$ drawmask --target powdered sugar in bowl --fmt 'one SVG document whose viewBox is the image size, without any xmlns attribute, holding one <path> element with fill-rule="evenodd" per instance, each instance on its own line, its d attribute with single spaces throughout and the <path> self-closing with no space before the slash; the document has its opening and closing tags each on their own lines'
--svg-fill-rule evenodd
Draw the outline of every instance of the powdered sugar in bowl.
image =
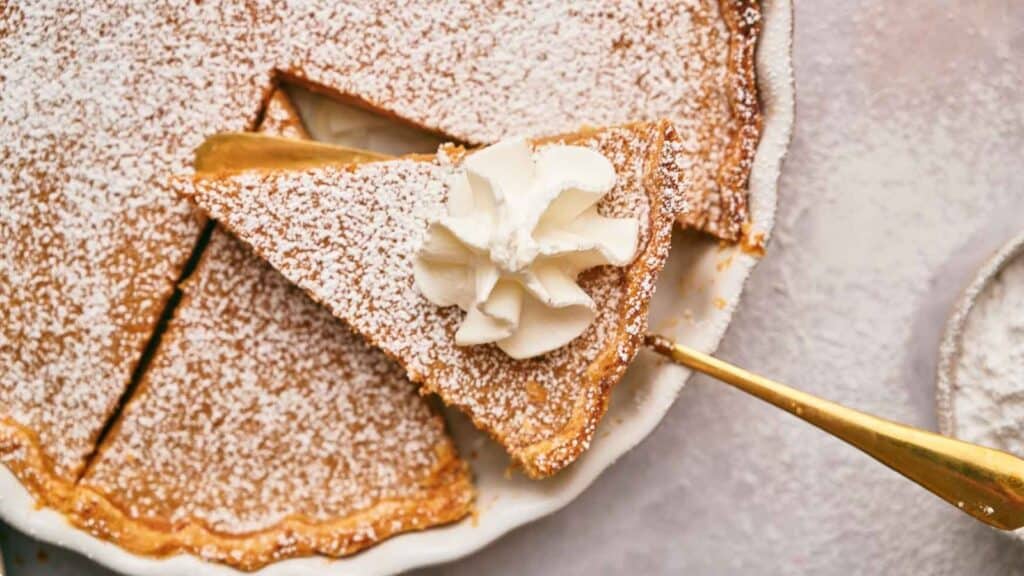
<svg viewBox="0 0 1024 576">
<path fill-rule="evenodd" d="M 1019 456 L 1024 456 L 1024 234 L 1020 234 L 1001 249 L 981 268 L 959 301 L 948 323 L 940 354 L 937 407 L 941 433 L 971 442 L 1004 450 Z M 1023 541 L 1024 535 L 1020 531 L 1012 533 Z"/>
</svg>

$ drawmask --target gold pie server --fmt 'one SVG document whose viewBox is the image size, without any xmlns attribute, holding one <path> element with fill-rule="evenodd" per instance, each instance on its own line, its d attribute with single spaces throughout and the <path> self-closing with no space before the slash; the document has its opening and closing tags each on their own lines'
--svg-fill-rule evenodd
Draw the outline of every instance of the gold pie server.
<svg viewBox="0 0 1024 576">
<path fill-rule="evenodd" d="M 972 444 L 863 413 L 797 390 L 750 372 L 657 335 L 648 335 L 644 343 L 651 349 L 677 363 L 716 378 L 788 412 L 854 446 L 980 521 L 1003 530 L 1012 530 L 1024 526 L 1024 461 L 1006 452 Z M 296 168 L 327 164 L 348 164 L 378 161 L 389 157 L 371 152 L 320 143 L 279 138 L 249 133 L 213 135 L 196 151 L 195 166 L 197 172 L 211 173 L 261 168 Z"/>
</svg>

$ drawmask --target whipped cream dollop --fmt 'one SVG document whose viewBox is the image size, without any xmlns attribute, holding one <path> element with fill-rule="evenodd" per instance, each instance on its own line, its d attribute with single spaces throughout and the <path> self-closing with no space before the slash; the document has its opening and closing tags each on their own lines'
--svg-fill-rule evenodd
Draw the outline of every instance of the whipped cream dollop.
<svg viewBox="0 0 1024 576">
<path fill-rule="evenodd" d="M 561 347 L 583 333 L 596 316 L 595 303 L 575 282 L 579 274 L 590 267 L 605 265 L 625 266 L 634 259 L 638 246 L 639 222 L 632 218 L 606 218 L 597 213 L 597 203 L 616 184 L 614 165 L 600 153 L 580 146 L 550 145 L 535 152 L 526 140 L 507 140 L 468 155 L 449 180 L 447 214 L 430 223 L 424 242 L 414 258 L 415 284 L 428 300 L 440 306 L 457 305 L 467 313 L 455 336 L 457 345 L 494 344 L 515 359 L 533 357 Z"/>
</svg>

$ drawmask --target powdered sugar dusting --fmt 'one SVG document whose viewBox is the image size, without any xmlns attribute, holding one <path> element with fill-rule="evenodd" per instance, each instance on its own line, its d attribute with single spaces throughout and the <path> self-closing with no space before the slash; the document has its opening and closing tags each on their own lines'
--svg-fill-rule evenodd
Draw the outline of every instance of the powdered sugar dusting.
<svg viewBox="0 0 1024 576">
<path fill-rule="evenodd" d="M 382 498 L 404 496 L 419 490 L 415 483 L 438 463 L 437 445 L 449 446 L 441 421 L 416 394 L 399 369 L 232 238 L 217 230 L 202 264 L 185 288 L 186 294 L 139 391 L 120 421 L 118 430 L 84 478 L 83 486 L 102 487 L 108 496 L 132 509 L 132 517 L 155 517 L 175 523 L 193 516 L 207 521 L 215 530 L 235 534 L 264 529 L 295 512 L 319 521 L 361 509 Z"/>
<path fill-rule="evenodd" d="M 715 175 L 736 157 L 727 150 L 745 123 L 735 108 L 757 100 L 728 88 L 732 36 L 716 2 L 698 1 L 573 6 L 551 0 L 499 4 L 416 2 L 395 11 L 389 1 L 356 4 L 282 3 L 270 6 L 224 3 L 162 3 L 66 2 L 4 3 L 0 8 L 0 83 L 0 236 L 8 247 L 0 257 L 0 306 L 8 316 L 0 329 L 0 404 L 3 417 L 32 429 L 60 476 L 75 480 L 127 382 L 198 231 L 185 206 L 163 193 L 157 183 L 168 173 L 187 170 L 193 148 L 212 132 L 249 129 L 276 72 L 329 89 L 471 142 L 489 142 L 505 135 L 562 132 L 587 124 L 613 124 L 642 118 L 671 117 L 679 126 L 683 169 L 690 173 L 695 192 L 717 202 L 716 189 L 736 185 Z M 722 2 L 727 17 L 754 2 Z M 733 227 L 707 227 L 727 236 Z"/>
<path fill-rule="evenodd" d="M 635 352 L 645 319 L 646 301 L 667 251 L 670 217 L 661 196 L 676 189 L 661 186 L 659 166 L 649 161 L 660 158 L 664 124 L 601 131 L 572 143 L 597 149 L 616 165 L 617 184 L 598 207 L 606 216 L 638 218 L 642 224 L 639 257 L 629 268 L 604 267 L 585 272 L 579 282 L 597 304 L 598 318 L 581 337 L 564 347 L 538 358 L 514 361 L 492 346 L 456 347 L 453 339 L 462 315 L 456 307 L 440 308 L 429 303 L 413 286 L 412 260 L 430 221 L 442 213 L 446 195 L 445 183 L 452 166 L 446 161 L 397 160 L 352 167 L 326 167 L 307 171 L 271 173 L 249 172 L 227 178 L 177 182 L 181 190 L 254 247 L 271 264 L 405 366 L 411 378 L 467 412 L 478 426 L 490 432 L 536 473 L 549 473 L 567 464 L 585 446 L 604 407 L 606 391 Z M 559 443 L 565 434 L 575 448 L 554 459 L 545 448 L 534 462 L 523 455 L 545 442 Z M 623 365 L 587 372 L 605 353 L 620 354 Z M 657 213 L 650 213 L 651 202 L 656 201 Z M 605 381 L 604 369 L 614 377 Z"/>
<path fill-rule="evenodd" d="M 234 239 L 217 230 L 203 260 L 185 288 L 185 296 L 138 391 L 80 485 L 101 492 L 131 518 L 174 525 L 197 520 L 216 532 L 239 535 L 265 530 L 292 516 L 315 522 L 338 520 L 382 501 L 425 498 L 453 477 L 434 478 L 435 470 L 451 464 L 455 451 L 444 431 L 444 423 L 415 392 L 399 367 L 368 345 Z M 456 517 L 466 512 L 471 493 L 464 489 L 462 507 L 451 510 Z"/>
</svg>

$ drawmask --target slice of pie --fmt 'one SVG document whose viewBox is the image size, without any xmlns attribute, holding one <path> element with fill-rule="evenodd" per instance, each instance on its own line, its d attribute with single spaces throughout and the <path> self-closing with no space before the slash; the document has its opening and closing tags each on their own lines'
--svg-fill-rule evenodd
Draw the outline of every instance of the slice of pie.
<svg viewBox="0 0 1024 576">
<path fill-rule="evenodd" d="M 414 287 L 413 258 L 431 220 L 440 214 L 446 200 L 446 179 L 464 155 L 460 149 L 442 149 L 440 154 L 358 164 L 296 169 L 267 169 L 177 180 L 174 187 L 244 240 L 287 277 L 405 367 L 411 379 L 468 414 L 476 426 L 492 434 L 531 477 L 543 477 L 562 469 L 585 450 L 605 409 L 612 385 L 617 382 L 638 349 L 646 329 L 647 308 L 656 277 L 667 255 L 672 224 L 681 207 L 676 135 L 670 123 L 663 121 L 590 131 L 532 143 L 538 149 L 558 143 L 593 149 L 611 161 L 616 174 L 615 186 L 598 207 L 602 215 L 637 218 L 640 228 L 637 255 L 629 266 L 592 268 L 580 277 L 580 285 L 594 301 L 597 317 L 585 332 L 568 345 L 536 358 L 514 360 L 494 346 L 456 346 L 454 337 L 463 315 L 456 307 L 435 307 Z"/>
<path fill-rule="evenodd" d="M 313 553 L 341 556 L 356 552 L 394 534 L 456 520 L 469 513 L 474 497 L 467 466 L 459 459 L 442 420 L 395 363 L 367 344 L 234 238 L 216 228 L 195 270 L 182 287 L 183 295 L 140 384 L 80 482 L 71 519 L 88 530 L 139 554 L 164 555 L 184 551 L 249 570 L 274 560 Z M 263 131 L 300 135 L 301 125 L 280 91 L 270 100 Z"/>
</svg>

